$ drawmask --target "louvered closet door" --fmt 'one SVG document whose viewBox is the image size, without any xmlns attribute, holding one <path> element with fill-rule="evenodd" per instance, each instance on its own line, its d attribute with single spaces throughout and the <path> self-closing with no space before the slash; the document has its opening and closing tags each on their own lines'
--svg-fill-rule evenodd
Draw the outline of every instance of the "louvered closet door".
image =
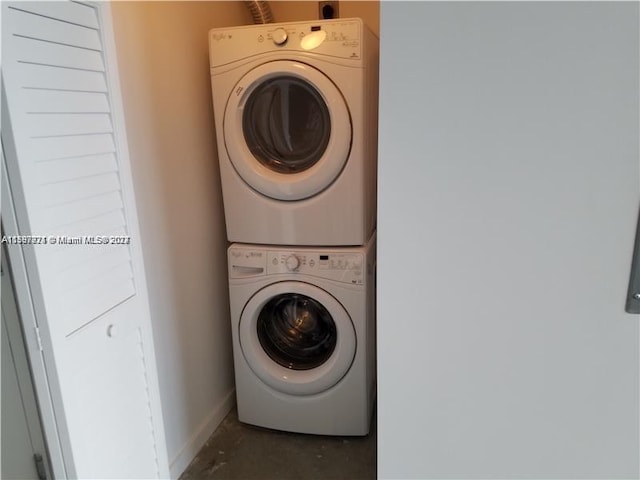
<svg viewBox="0 0 640 480">
<path fill-rule="evenodd" d="M 68 475 L 83 478 L 143 478 L 168 476 L 168 471 L 149 315 L 119 95 L 108 5 L 73 2 L 3 2 L 3 127 L 2 138 L 13 199 L 20 235 L 42 235 L 47 245 L 11 246 L 9 252 L 22 249 L 29 278 L 29 285 L 45 348 L 51 347 L 51 359 L 47 366 L 53 388 L 58 421 L 61 426 L 64 459 Z M 130 237 L 130 244 L 89 244 L 86 237 Z"/>
</svg>

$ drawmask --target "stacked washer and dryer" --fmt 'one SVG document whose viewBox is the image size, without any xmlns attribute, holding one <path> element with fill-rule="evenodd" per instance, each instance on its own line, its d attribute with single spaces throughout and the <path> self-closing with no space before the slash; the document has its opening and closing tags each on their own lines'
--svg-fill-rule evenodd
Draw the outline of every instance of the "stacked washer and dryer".
<svg viewBox="0 0 640 480">
<path fill-rule="evenodd" d="M 285 431 L 333 435 L 365 435 L 369 432 L 375 395 L 375 297 L 378 40 L 359 19 L 338 19 L 211 29 L 209 36 L 213 100 L 227 234 L 231 245 L 228 250 L 229 289 L 238 415 L 241 422 Z"/>
</svg>

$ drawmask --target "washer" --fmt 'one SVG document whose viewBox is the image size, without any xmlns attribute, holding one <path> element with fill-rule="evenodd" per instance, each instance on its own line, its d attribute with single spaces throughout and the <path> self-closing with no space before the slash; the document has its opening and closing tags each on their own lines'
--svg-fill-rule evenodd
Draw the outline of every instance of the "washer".
<svg viewBox="0 0 640 480">
<path fill-rule="evenodd" d="M 363 247 L 324 249 L 272 247 L 233 244 L 228 251 L 230 302 L 238 415 L 241 422 L 284 431 L 330 435 L 366 435 L 369 431 L 375 395 L 375 236 Z"/>
<path fill-rule="evenodd" d="M 359 19 L 338 19 L 214 29 L 209 32 L 211 76 L 218 151 L 228 239 L 233 242 L 285 245 L 364 245 L 375 228 L 376 199 L 378 74 L 378 40 Z"/>
</svg>

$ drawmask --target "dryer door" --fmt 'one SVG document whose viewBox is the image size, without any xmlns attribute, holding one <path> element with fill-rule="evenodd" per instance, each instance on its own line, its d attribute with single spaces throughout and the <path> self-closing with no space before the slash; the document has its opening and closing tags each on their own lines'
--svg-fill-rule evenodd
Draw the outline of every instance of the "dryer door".
<svg viewBox="0 0 640 480">
<path fill-rule="evenodd" d="M 227 103 L 223 126 L 226 149 L 236 171 L 247 184 L 261 194 L 278 200 L 293 201 L 311 197 L 328 187 L 342 171 L 350 152 L 352 132 L 350 116 L 343 96 L 331 80 L 318 70 L 306 64 L 293 61 L 273 61 L 259 66 L 246 73 L 235 87 Z"/>
<path fill-rule="evenodd" d="M 245 306 L 239 324 L 239 335 L 242 352 L 251 369 L 265 383 L 279 392 L 295 395 L 309 395 L 328 390 L 342 379 L 352 364 L 356 350 L 356 335 L 351 319 L 342 305 L 332 296 L 318 287 L 302 282 L 280 282 L 268 286 L 257 292 Z"/>
</svg>

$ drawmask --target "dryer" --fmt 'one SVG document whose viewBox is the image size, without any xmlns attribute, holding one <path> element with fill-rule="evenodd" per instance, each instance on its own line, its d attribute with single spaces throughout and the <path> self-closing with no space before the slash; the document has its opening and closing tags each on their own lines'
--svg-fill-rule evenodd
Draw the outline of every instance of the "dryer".
<svg viewBox="0 0 640 480">
<path fill-rule="evenodd" d="M 365 435 L 369 432 L 375 395 L 375 235 L 368 244 L 362 247 L 331 249 L 292 248 L 233 244 L 228 250 L 230 302 L 238 416 L 240 421 L 254 425 L 292 432 L 332 435 Z"/>
<path fill-rule="evenodd" d="M 376 211 L 378 40 L 359 19 L 337 19 L 212 29 L 209 33 L 211 79 L 220 171 L 228 239 L 233 242 L 287 245 L 364 245 L 375 228 Z"/>
</svg>

